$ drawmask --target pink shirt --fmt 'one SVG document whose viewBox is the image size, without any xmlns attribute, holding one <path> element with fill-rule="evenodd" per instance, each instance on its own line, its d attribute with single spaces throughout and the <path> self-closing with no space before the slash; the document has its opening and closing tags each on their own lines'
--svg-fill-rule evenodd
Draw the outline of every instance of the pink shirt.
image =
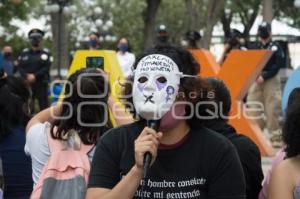
<svg viewBox="0 0 300 199">
<path fill-rule="evenodd" d="M 272 172 L 275 167 L 283 160 L 284 160 L 285 156 L 284 147 L 277 152 L 277 153 L 272 161 L 272 163 L 271 167 L 268 171 L 266 175 L 264 180 L 262 189 L 259 194 L 259 199 L 267 199 L 268 189 Z"/>
</svg>

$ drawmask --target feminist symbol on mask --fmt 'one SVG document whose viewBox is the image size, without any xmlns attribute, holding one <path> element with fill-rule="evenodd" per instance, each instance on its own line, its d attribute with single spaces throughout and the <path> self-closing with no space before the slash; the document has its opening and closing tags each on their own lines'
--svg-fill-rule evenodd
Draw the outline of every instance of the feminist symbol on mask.
<svg viewBox="0 0 300 199">
<path fill-rule="evenodd" d="M 166 89 L 167 95 L 166 100 L 166 104 L 170 99 L 171 101 L 171 97 L 169 97 L 175 93 L 175 91 L 174 87 L 170 86 L 169 85 Z"/>
</svg>

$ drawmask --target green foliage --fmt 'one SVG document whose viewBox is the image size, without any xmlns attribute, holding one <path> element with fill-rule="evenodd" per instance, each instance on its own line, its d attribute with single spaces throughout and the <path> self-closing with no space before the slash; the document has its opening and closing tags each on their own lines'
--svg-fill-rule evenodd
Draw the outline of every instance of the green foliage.
<svg viewBox="0 0 300 199">
<path fill-rule="evenodd" d="M 72 0 L 71 3 L 77 6 L 77 12 L 68 17 L 69 22 L 67 23 L 70 34 L 70 49 L 76 49 L 75 43 L 80 43 L 83 48 L 85 45 L 84 37 L 92 30 L 83 25 L 86 21 L 90 22 L 98 19 L 91 16 L 92 10 L 86 5 L 89 3 L 95 4 L 91 7 L 101 7 L 103 12 L 100 19 L 104 21 L 108 19 L 112 19 L 114 26 L 107 32 L 119 38 L 124 37 L 128 38 L 135 54 L 140 54 L 143 48 L 144 34 L 144 29 L 143 12 L 147 5 L 145 0 Z M 157 13 L 156 22 L 156 28 L 161 24 L 166 25 L 168 31 L 170 32 L 171 42 L 175 44 L 179 44 L 185 32 L 190 28 L 190 21 L 192 17 L 195 21 L 193 28 L 205 30 L 205 17 L 209 0 L 162 0 Z M 9 24 L 12 19 L 18 19 L 25 20 L 32 16 L 39 17 L 44 14 L 44 7 L 47 0 L 24 0 L 19 4 L 13 4 L 11 0 L 1 0 L 0 5 L 0 26 L 4 31 L 0 40 L 0 48 L 5 44 L 9 43 L 18 51 L 29 45 L 28 44 L 27 38 L 18 37 L 16 33 L 18 28 Z M 225 6 L 224 13 L 228 17 L 233 16 L 227 19 L 227 30 L 231 22 L 244 24 L 245 28 L 249 31 L 251 27 L 245 27 L 253 22 L 253 18 L 261 8 L 261 0 L 225 0 Z M 294 0 L 273 0 L 274 6 L 274 17 L 295 27 L 300 28 L 300 17 L 299 13 L 300 9 L 294 6 Z M 117 42 L 111 42 L 103 41 L 100 48 L 109 49 L 116 49 Z M 46 41 L 45 46 L 51 49 L 51 41 Z M 187 8 L 186 1 L 192 1 L 191 8 Z M 229 31 L 224 29 L 227 35 Z"/>
<path fill-rule="evenodd" d="M 111 31 L 118 39 L 122 37 L 128 38 L 134 52 L 138 54 L 141 52 L 144 37 L 143 32 L 144 24 L 142 16 L 143 11 L 146 6 L 146 2 L 139 0 L 112 0 L 107 2 L 107 4 L 113 5 L 103 11 L 108 12 L 113 16 L 113 21 L 114 25 Z M 111 49 L 116 49 L 116 42 Z M 103 2 L 102 0 L 97 2 Z"/>
<path fill-rule="evenodd" d="M 163 0 L 161 5 L 160 6 L 157 14 L 157 18 L 156 23 L 158 28 L 158 24 L 162 24 L 166 25 L 168 31 L 169 31 L 170 35 L 170 39 L 173 43 L 178 44 L 180 44 L 180 42 L 184 34 L 187 32 L 188 28 L 186 11 L 185 2 L 181 0 Z"/>
<path fill-rule="evenodd" d="M 13 47 L 13 52 L 14 50 L 13 55 L 16 60 L 18 56 L 22 51 L 22 49 L 26 48 L 28 46 L 28 42 L 25 41 L 27 40 L 23 40 L 25 39 L 16 35 L 12 35 L 14 36 L 10 39 L 5 41 L 6 40 L 0 40 L 0 46 L 2 47 L 6 45 L 9 45 Z M 0 50 L 2 50 L 1 48 Z"/>
<path fill-rule="evenodd" d="M 13 3 L 13 1 L 9 0 L 1 0 L 0 7 L 0 14 L 1 12 L 0 19 L 0 25 L 4 27 L 8 27 L 11 20 L 11 19 L 16 18 L 24 20 L 28 17 L 31 10 L 39 1 L 37 0 L 26 0 L 22 1 L 18 4 Z"/>
<path fill-rule="evenodd" d="M 146 0 L 97 0 L 99 1 L 94 1 L 96 5 L 102 8 L 103 12 L 102 20 L 105 21 L 105 18 L 111 17 L 113 20 L 113 26 L 109 32 L 113 33 L 118 39 L 122 37 L 128 38 L 135 54 L 140 54 L 143 48 L 144 30 L 143 12 L 146 7 Z M 156 22 L 156 28 L 161 24 L 165 24 L 170 34 L 172 42 L 179 44 L 180 41 L 183 35 L 187 30 L 186 19 L 187 21 L 185 2 L 181 0 L 163 0 L 158 10 Z M 86 5 L 78 0 L 74 2 L 78 9 L 78 13 L 73 18 L 77 19 L 80 17 L 84 16 L 85 20 L 92 20 L 88 15 L 91 11 L 85 9 Z M 74 47 L 74 42 L 78 39 L 79 29 L 83 28 L 78 19 L 79 24 L 72 25 L 69 30 L 74 32 L 71 37 L 72 44 Z M 102 42 L 102 48 L 116 49 L 117 42 Z M 88 34 L 90 30 L 85 32 Z"/>
<path fill-rule="evenodd" d="M 19 27 L 14 26 L 10 24 L 11 20 L 14 19 L 27 20 L 32 12 L 34 7 L 38 4 L 39 4 L 39 0 L 24 0 L 19 2 L 21 3 L 15 3 L 14 4 L 12 0 L 1 0 L 0 7 L 0 27 L 4 30 L 1 32 L 0 41 L 0 48 L 1 48 L 5 45 L 10 45 L 13 47 L 14 51 L 14 56 L 17 57 L 17 56 L 22 50 L 22 49 L 27 47 L 28 43 L 27 38 L 24 38 L 17 35 L 17 31 L 19 30 Z"/>
<path fill-rule="evenodd" d="M 283 21 L 292 26 L 298 28 L 300 28 L 300 14 L 299 16 L 300 8 L 294 7 L 294 0 L 274 0 L 274 17 L 279 20 L 282 21 Z"/>
<path fill-rule="evenodd" d="M 249 0 L 245 1 L 241 0 L 228 0 L 226 1 L 225 2 L 225 11 L 223 12 L 222 21 L 224 32 L 226 37 L 228 37 L 229 36 L 230 26 L 231 23 L 239 23 L 243 24 L 244 28 L 244 30 L 239 31 L 243 31 L 243 35 L 248 38 L 250 30 L 259 12 L 259 10 L 261 2 L 260 0 Z"/>
</svg>

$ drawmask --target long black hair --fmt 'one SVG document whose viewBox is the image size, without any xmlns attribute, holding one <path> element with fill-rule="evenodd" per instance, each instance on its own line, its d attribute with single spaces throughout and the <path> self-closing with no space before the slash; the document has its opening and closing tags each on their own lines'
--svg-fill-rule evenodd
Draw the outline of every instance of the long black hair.
<svg viewBox="0 0 300 199">
<path fill-rule="evenodd" d="M 26 82 L 22 79 L 17 77 L 11 76 L 6 77 L 2 77 L 0 80 L 0 143 L 10 133 L 13 128 L 20 127 L 25 129 L 26 124 L 29 120 L 29 105 L 28 107 L 30 96 L 30 91 L 29 87 Z"/>
<path fill-rule="evenodd" d="M 286 112 L 286 119 L 284 123 L 283 130 L 283 140 L 286 145 L 285 152 L 286 150 L 286 155 L 288 158 L 296 156 L 300 154 L 300 88 L 295 88 L 291 93 L 288 100 L 288 106 Z"/>
<path fill-rule="evenodd" d="M 107 129 L 112 127 L 111 123 L 109 119 L 107 102 L 109 93 L 108 81 L 104 73 L 96 69 L 86 68 L 78 71 L 69 77 L 65 89 L 65 98 L 63 99 L 62 110 L 60 117 L 65 119 L 56 119 L 53 123 L 51 129 L 51 134 L 52 138 L 66 141 L 66 136 L 71 129 L 77 131 L 79 136 L 84 144 L 95 144 L 98 137 L 102 135 Z"/>
</svg>

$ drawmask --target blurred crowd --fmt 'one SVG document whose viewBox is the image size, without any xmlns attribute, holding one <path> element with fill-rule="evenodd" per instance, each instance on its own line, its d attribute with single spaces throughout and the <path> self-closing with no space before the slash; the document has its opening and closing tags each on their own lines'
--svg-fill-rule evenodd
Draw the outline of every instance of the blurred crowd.
<svg viewBox="0 0 300 199">
<path fill-rule="evenodd" d="M 101 123 L 108 114 L 105 108 L 111 108 L 116 103 L 106 92 L 103 98 L 84 98 L 74 91 L 71 96 L 65 97 L 63 105 L 50 106 L 51 99 L 49 93 L 50 82 L 55 79 L 50 74 L 53 58 L 50 50 L 43 47 L 43 38 L 45 34 L 41 29 L 32 29 L 28 34 L 30 45 L 18 55 L 16 60 L 13 59 L 13 47 L 9 45 L 3 46 L 0 59 L 0 151 L 2 176 L 0 183 L 5 199 L 39 198 L 68 198 L 74 190 L 81 186 L 85 187 L 83 192 L 78 191 L 75 198 L 85 198 L 86 185 L 89 181 L 86 199 L 99 198 L 105 198 L 105 194 L 111 194 L 113 199 L 114 193 L 122 193 L 130 195 L 130 190 L 136 190 L 138 186 L 126 189 L 122 183 L 136 179 L 129 175 L 120 179 L 119 173 L 115 174 L 123 165 L 132 167 L 131 163 L 125 162 L 123 155 L 129 153 L 126 148 L 120 155 L 116 151 L 120 149 L 109 150 L 105 148 L 108 141 L 113 142 L 114 138 L 101 141 L 98 140 L 107 130 L 113 129 L 112 120 L 98 127 L 89 127 L 83 126 L 76 122 L 78 118 L 87 123 Z M 215 94 L 213 100 L 218 104 L 222 104 L 222 112 L 217 118 L 204 122 L 203 126 L 216 132 L 228 140 L 231 144 L 225 147 L 231 155 L 228 159 L 219 159 L 214 162 L 209 171 L 214 173 L 213 178 L 207 174 L 208 181 L 205 188 L 201 187 L 208 196 L 202 198 L 211 198 L 216 195 L 222 198 L 240 198 L 255 199 L 300 198 L 300 191 L 299 187 L 300 171 L 299 167 L 300 141 L 299 121 L 300 115 L 300 89 L 295 89 L 290 96 L 284 120 L 281 111 L 282 86 L 280 81 L 279 70 L 285 65 L 286 55 L 280 43 L 272 40 L 272 29 L 270 23 L 262 22 L 257 31 L 258 39 L 256 43 L 250 43 L 238 29 L 232 29 L 225 41 L 222 55 L 218 62 L 221 66 L 226 60 L 232 50 L 266 49 L 274 52 L 245 96 L 244 102 L 256 102 L 263 104 L 264 110 L 252 112 L 253 116 L 265 115 L 256 120 L 262 131 L 268 135 L 272 145 L 280 150 L 275 159 L 271 169 L 264 178 L 262 170 L 260 150 L 252 140 L 236 131 L 222 116 L 230 116 L 231 104 L 230 91 L 221 80 L 214 78 L 207 78 L 204 83 L 184 81 L 180 81 L 180 87 L 183 91 L 198 87 L 212 90 Z M 201 43 L 202 35 L 197 31 L 192 30 L 183 35 L 182 47 L 175 47 L 170 40 L 171 34 L 165 25 L 160 25 L 157 30 L 156 41 L 153 45 L 153 49 L 138 57 L 145 57 L 150 52 L 160 54 L 173 56 L 176 63 L 186 63 L 181 72 L 196 76 L 189 68 L 195 61 L 187 55 L 189 49 L 201 49 Z M 78 71 L 67 79 L 71 83 L 65 87 L 65 93 L 69 90 L 76 90 L 80 74 L 87 74 L 80 85 L 85 95 L 95 95 L 104 93 L 104 85 L 108 84 L 104 71 L 92 68 L 86 68 Z M 69 189 L 61 190 L 67 195 L 51 193 L 51 181 L 44 181 L 47 174 L 55 179 L 53 174 L 47 170 L 50 166 L 66 168 L 68 163 L 83 169 L 79 176 L 83 176 L 81 184 L 69 184 Z M 130 79 L 135 75 L 134 71 L 139 61 L 133 51 L 130 44 L 130 38 L 121 37 L 116 44 L 116 56 L 125 78 Z M 77 162 L 71 158 L 59 156 L 60 150 L 59 143 L 64 143 L 64 147 L 76 148 L 87 147 L 79 149 L 81 156 L 75 152 L 70 153 L 70 157 L 79 157 L 82 161 Z M 101 44 L 98 32 L 90 32 L 88 42 L 89 50 L 101 50 Z M 70 114 L 71 110 L 77 110 L 81 102 L 103 102 L 106 107 L 99 107 L 94 104 L 83 108 L 79 115 Z M 117 121 L 117 124 L 135 124 L 133 118 L 124 121 Z M 151 133 L 149 129 L 144 138 L 137 137 L 137 142 L 143 143 Z M 158 134 L 148 139 L 155 143 L 162 136 Z M 219 187 L 222 183 L 229 183 L 227 191 Z M 93 159 L 91 174 L 85 170 Z M 136 157 L 128 156 L 128 160 L 138 162 L 136 150 Z M 188 123 L 193 130 L 202 128 L 192 124 Z M 204 136 L 207 142 L 216 143 L 211 141 L 218 138 L 209 138 Z M 138 126 L 130 125 L 122 130 L 129 128 L 136 130 Z M 104 152 L 110 153 L 116 159 L 112 160 Z M 204 148 L 205 154 L 209 155 L 209 149 Z M 135 171 L 131 170 L 127 172 L 133 175 Z M 197 120 L 187 122 L 202 123 Z M 210 193 L 210 189 L 215 190 L 214 194 Z M 96 77 L 90 74 L 102 74 Z M 138 79 L 139 83 L 144 83 L 142 79 Z M 224 169 L 224 174 L 220 174 L 220 170 Z M 159 80 L 162 85 L 166 80 Z M 154 145 L 155 154 L 158 146 Z M 106 193 L 105 189 L 114 190 Z M 228 150 L 233 146 L 234 151 Z M 256 106 L 253 103 L 247 106 Z M 89 175 L 91 180 L 86 181 Z M 115 183 L 116 179 L 120 184 Z"/>
</svg>

